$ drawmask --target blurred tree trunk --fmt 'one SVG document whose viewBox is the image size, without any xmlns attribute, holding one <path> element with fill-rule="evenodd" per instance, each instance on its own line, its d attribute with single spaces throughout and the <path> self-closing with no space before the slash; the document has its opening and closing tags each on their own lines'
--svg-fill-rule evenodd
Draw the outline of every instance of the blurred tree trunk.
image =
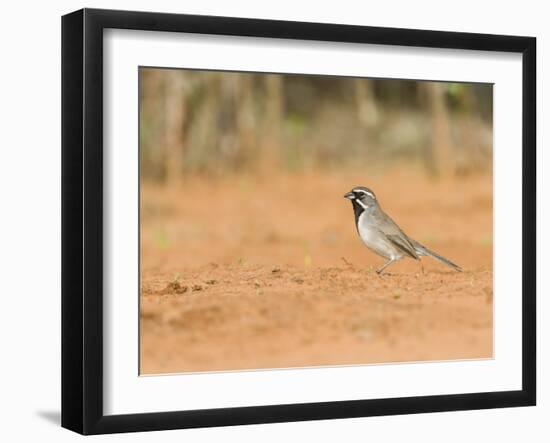
<svg viewBox="0 0 550 443">
<path fill-rule="evenodd" d="M 466 175 L 476 171 L 482 170 L 487 161 L 483 144 L 484 137 L 481 114 L 479 110 L 480 106 L 475 102 L 476 100 L 471 87 L 464 87 L 461 91 L 461 99 L 463 112 L 460 118 L 458 119 L 460 140 L 459 147 L 457 154 L 456 170 L 457 174 Z"/>
<path fill-rule="evenodd" d="M 282 130 L 284 103 L 284 92 L 283 75 L 265 75 L 266 97 L 265 127 L 262 154 L 264 167 L 268 166 L 275 169 L 280 163 L 281 157 Z"/>
<path fill-rule="evenodd" d="M 242 74 L 238 76 L 237 93 L 237 135 L 239 150 L 238 158 L 243 166 L 247 167 L 257 153 L 255 152 L 256 142 L 256 122 L 254 108 L 254 103 L 253 74 Z"/>
<path fill-rule="evenodd" d="M 374 95 L 374 85 L 371 79 L 365 79 L 359 78 L 354 80 L 355 90 L 355 96 L 358 119 L 362 127 L 367 130 L 367 131 L 376 126 L 379 120 L 379 114 Z"/>
<path fill-rule="evenodd" d="M 374 85 L 371 79 L 356 78 L 353 83 L 355 92 L 356 111 L 360 129 L 360 145 L 361 152 L 367 152 L 371 135 L 379 120 L 379 114 L 374 95 Z"/>
<path fill-rule="evenodd" d="M 427 82 L 423 84 L 427 90 L 427 94 L 431 113 L 432 128 L 431 135 L 431 153 L 433 168 L 433 172 L 438 175 L 445 175 L 454 172 L 454 164 L 452 138 L 451 137 L 449 112 L 446 104 L 444 84 L 440 82 Z"/>
<path fill-rule="evenodd" d="M 196 142 L 193 147 L 192 155 L 189 159 L 191 169 L 214 172 L 212 171 L 220 168 L 219 155 L 219 139 L 220 135 L 219 120 L 221 80 L 223 74 L 214 72 L 210 72 L 202 75 L 201 89 L 204 88 L 204 97 L 202 98 L 199 106 L 195 129 L 196 135 Z"/>
<path fill-rule="evenodd" d="M 179 70 L 174 69 L 166 71 L 165 78 L 165 89 L 164 112 L 166 117 L 165 128 L 165 180 L 167 184 L 172 185 L 176 183 L 181 179 L 183 154 L 185 149 L 185 136 L 184 131 L 187 115 L 187 109 L 185 88 L 184 73 Z"/>
<path fill-rule="evenodd" d="M 142 177 L 158 179 L 164 177 L 164 162 L 163 149 L 158 148 L 165 146 L 164 139 L 164 123 L 163 119 L 164 99 L 164 83 L 162 73 L 155 69 L 140 69 L 139 74 L 140 102 L 140 150 L 141 164 L 140 173 Z"/>
</svg>

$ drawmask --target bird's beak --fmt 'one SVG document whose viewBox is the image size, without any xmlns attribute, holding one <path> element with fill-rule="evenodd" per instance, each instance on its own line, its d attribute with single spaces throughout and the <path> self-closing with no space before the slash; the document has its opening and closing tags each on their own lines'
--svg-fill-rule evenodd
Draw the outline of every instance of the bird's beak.
<svg viewBox="0 0 550 443">
<path fill-rule="evenodd" d="M 344 197 L 345 198 L 352 200 L 354 200 L 356 198 L 353 192 L 349 192 L 345 194 Z"/>
</svg>

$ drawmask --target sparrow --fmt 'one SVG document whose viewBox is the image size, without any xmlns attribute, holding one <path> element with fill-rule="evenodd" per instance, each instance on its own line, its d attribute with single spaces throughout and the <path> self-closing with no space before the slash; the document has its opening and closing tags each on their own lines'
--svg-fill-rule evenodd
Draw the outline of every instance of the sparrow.
<svg viewBox="0 0 550 443">
<path fill-rule="evenodd" d="M 377 254 L 387 259 L 387 262 L 375 271 L 380 275 L 391 264 L 405 257 L 420 260 L 420 256 L 430 256 L 457 271 L 463 271 L 460 267 L 449 260 L 432 251 L 406 235 L 402 230 L 382 209 L 373 191 L 365 187 L 359 186 L 354 188 L 343 196 L 351 201 L 354 212 L 357 231 L 361 239 L 367 247 Z"/>
</svg>

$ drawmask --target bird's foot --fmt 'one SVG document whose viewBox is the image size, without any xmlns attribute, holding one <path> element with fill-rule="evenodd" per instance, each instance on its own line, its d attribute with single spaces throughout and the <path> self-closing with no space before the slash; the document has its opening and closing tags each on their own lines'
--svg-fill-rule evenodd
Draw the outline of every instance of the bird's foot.
<svg viewBox="0 0 550 443">
<path fill-rule="evenodd" d="M 382 276 L 380 277 L 386 276 L 390 277 L 393 276 L 397 275 L 397 274 L 389 272 L 382 270 L 376 270 L 377 275 Z"/>
</svg>

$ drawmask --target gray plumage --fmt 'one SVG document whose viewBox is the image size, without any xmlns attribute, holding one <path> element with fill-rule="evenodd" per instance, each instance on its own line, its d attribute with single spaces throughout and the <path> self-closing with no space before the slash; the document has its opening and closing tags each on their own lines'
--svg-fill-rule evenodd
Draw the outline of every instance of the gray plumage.
<svg viewBox="0 0 550 443">
<path fill-rule="evenodd" d="M 419 260 L 421 256 L 430 256 L 444 264 L 458 271 L 463 271 L 460 267 L 449 260 L 432 251 L 406 235 L 400 228 L 381 208 L 373 191 L 365 187 L 356 187 L 343 196 L 352 202 L 355 216 L 356 227 L 360 237 L 367 247 L 379 255 L 387 259 L 386 263 L 376 271 L 381 274 L 388 265 L 404 257 L 408 257 Z"/>
</svg>

